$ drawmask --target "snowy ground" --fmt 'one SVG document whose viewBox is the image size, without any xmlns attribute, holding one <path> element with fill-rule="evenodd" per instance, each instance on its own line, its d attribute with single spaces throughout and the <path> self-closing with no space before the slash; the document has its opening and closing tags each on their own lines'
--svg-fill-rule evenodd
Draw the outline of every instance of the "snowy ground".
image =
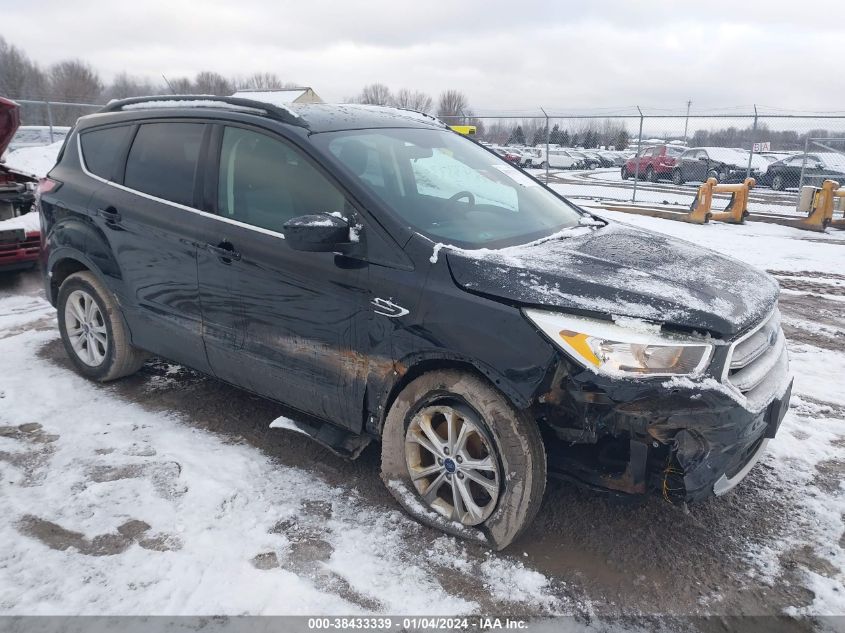
<svg viewBox="0 0 845 633">
<path fill-rule="evenodd" d="M 506 613 L 527 615 L 574 614 L 586 619 L 654 614 L 845 614 L 845 396 L 841 387 L 845 368 L 845 236 L 813 234 L 767 224 L 699 226 L 610 212 L 605 216 L 676 235 L 729 254 L 772 272 L 783 286 L 782 309 L 796 381 L 792 407 L 763 461 L 732 494 L 684 509 L 654 499 L 633 507 L 553 481 L 533 529 L 505 553 L 491 553 L 416 524 L 398 510 L 378 480 L 378 447 L 370 447 L 357 462 L 344 462 L 298 434 L 268 427 L 285 409 L 155 358 L 138 375 L 110 385 L 91 384 L 71 371 L 58 338 L 54 311 L 40 296 L 39 280 L 33 273 L 0 277 L 0 352 L 6 367 L 0 391 L 0 614 L 153 614 Z"/>
</svg>

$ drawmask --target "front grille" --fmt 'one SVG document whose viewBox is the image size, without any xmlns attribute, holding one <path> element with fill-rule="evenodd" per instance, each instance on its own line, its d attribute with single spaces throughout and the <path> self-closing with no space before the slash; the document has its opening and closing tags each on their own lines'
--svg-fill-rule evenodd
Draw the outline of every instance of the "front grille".
<svg viewBox="0 0 845 633">
<path fill-rule="evenodd" d="M 770 316 L 756 328 L 733 344 L 727 361 L 725 380 L 745 396 L 753 409 L 763 408 L 777 395 L 788 375 L 788 358 L 785 339 L 781 326 L 779 310 L 775 309 Z"/>
</svg>

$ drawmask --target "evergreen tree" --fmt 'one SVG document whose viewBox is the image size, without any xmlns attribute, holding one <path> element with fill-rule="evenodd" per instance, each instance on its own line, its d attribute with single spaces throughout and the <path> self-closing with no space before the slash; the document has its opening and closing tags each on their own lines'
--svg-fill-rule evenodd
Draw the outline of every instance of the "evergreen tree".
<svg viewBox="0 0 845 633">
<path fill-rule="evenodd" d="M 629 143 L 629 139 L 627 131 L 625 129 L 621 129 L 617 135 L 614 141 L 614 146 L 615 150 L 623 150 L 627 149 Z"/>
<path fill-rule="evenodd" d="M 550 132 L 550 136 L 549 140 L 550 144 L 558 145 L 562 144 L 561 141 L 561 132 L 559 127 L 556 123 Z"/>
<path fill-rule="evenodd" d="M 544 126 L 537 129 L 533 137 L 532 144 L 533 146 L 542 145 L 546 144 L 547 134 L 548 127 Z"/>
<path fill-rule="evenodd" d="M 521 126 L 518 124 L 511 134 L 506 144 L 525 145 L 525 135 L 523 130 Z"/>
</svg>

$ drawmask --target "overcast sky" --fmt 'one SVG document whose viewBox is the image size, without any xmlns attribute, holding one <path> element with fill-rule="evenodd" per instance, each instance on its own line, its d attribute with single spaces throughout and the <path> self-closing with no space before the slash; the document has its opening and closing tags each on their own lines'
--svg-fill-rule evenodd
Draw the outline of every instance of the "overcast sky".
<svg viewBox="0 0 845 633">
<path fill-rule="evenodd" d="M 4 3 L 2 35 L 44 66 L 69 56 L 88 60 L 107 80 L 120 71 L 153 79 L 191 75 L 206 68 L 228 76 L 268 70 L 288 80 L 312 86 L 327 102 L 355 95 L 365 83 L 380 81 L 395 89 L 406 87 L 423 90 L 435 97 L 444 87 L 464 90 L 476 112 L 515 111 L 543 106 L 560 112 L 634 105 L 682 110 L 687 99 L 693 99 L 693 110 L 758 104 L 796 110 L 845 111 L 843 82 L 842 0 L 731 2 L 607 1 L 550 2 L 481 0 L 454 2 L 279 0 L 148 0 L 128 2 L 110 0 L 30 0 Z"/>
</svg>

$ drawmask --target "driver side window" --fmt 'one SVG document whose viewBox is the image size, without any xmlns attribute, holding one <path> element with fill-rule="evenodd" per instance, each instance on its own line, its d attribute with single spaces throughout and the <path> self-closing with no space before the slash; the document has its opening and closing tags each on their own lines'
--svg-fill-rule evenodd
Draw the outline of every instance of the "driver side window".
<svg viewBox="0 0 845 633">
<path fill-rule="evenodd" d="M 218 186 L 218 213 L 222 216 L 279 233 L 283 233 L 283 224 L 294 217 L 323 212 L 344 212 L 345 196 L 293 147 L 273 137 L 250 130 L 234 127 L 225 127 L 220 158 Z"/>
</svg>

